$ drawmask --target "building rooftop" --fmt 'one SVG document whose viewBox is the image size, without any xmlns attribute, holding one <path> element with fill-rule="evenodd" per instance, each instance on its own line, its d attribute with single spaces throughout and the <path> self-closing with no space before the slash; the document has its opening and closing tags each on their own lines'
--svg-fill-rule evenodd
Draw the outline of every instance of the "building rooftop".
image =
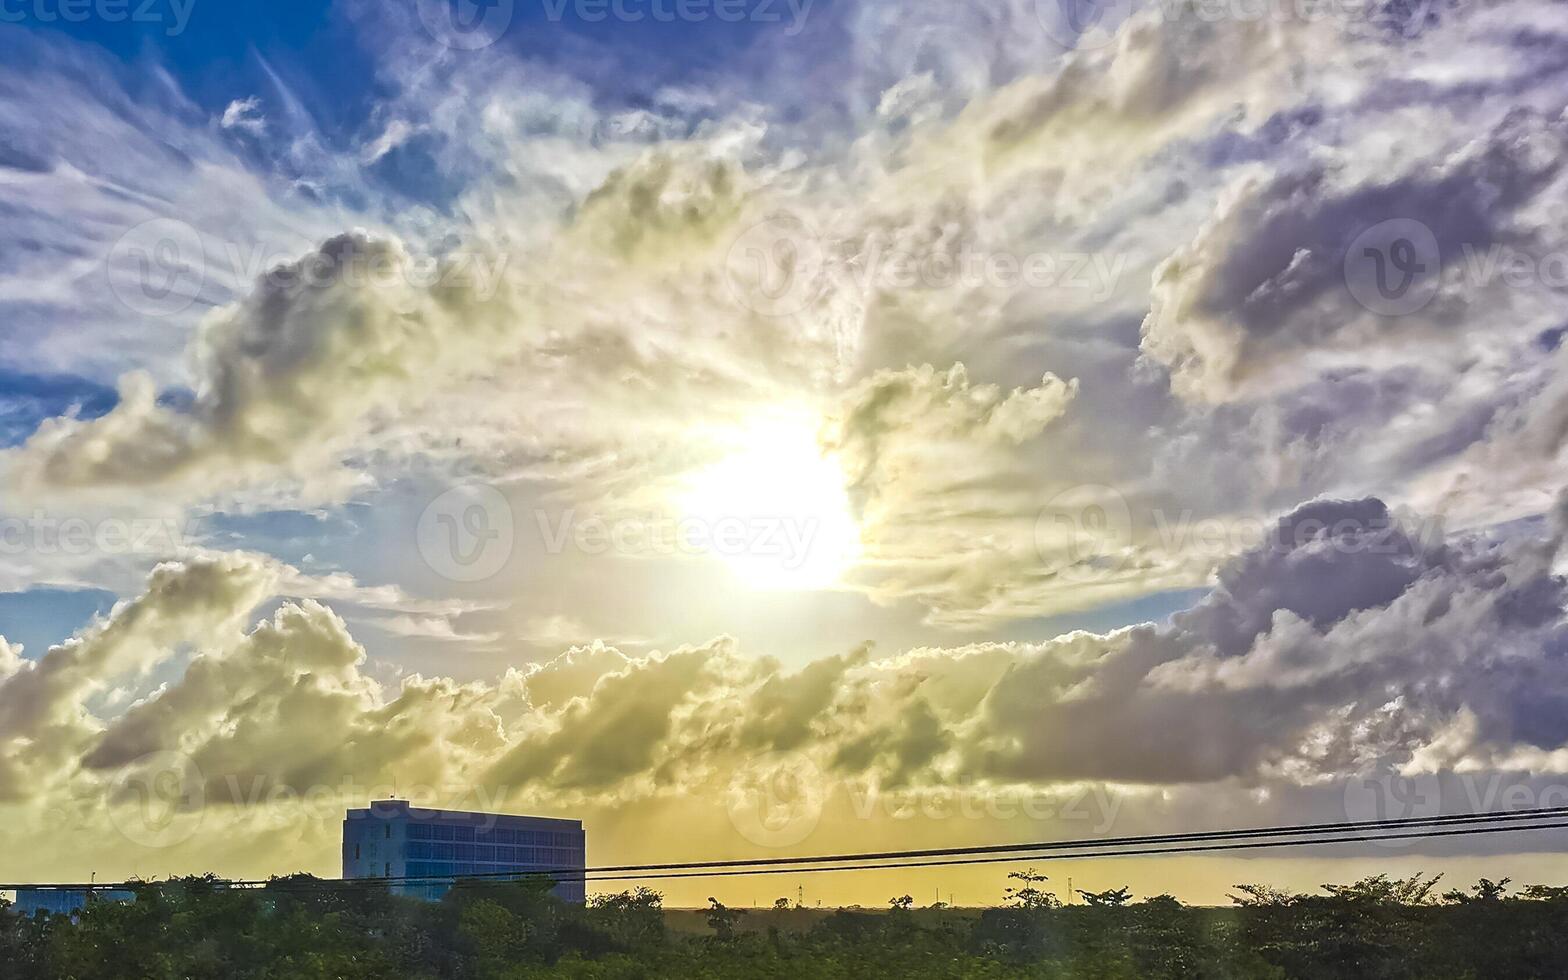
<svg viewBox="0 0 1568 980">
<path fill-rule="evenodd" d="M 581 830 L 581 821 L 573 819 L 481 811 L 449 810 L 415 807 L 407 800 L 390 799 L 371 802 L 368 807 L 347 810 L 347 819 L 397 819 L 406 818 L 418 821 L 464 821 L 485 820 L 494 822 L 525 821 L 531 824 L 545 823 L 559 825 L 560 830 Z"/>
</svg>

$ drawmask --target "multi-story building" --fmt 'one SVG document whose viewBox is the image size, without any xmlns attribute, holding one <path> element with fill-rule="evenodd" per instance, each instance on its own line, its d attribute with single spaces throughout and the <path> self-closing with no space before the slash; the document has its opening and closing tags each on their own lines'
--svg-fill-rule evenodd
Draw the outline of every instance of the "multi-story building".
<svg viewBox="0 0 1568 980">
<path fill-rule="evenodd" d="M 548 871 L 581 871 L 586 867 L 585 837 L 581 821 L 517 815 L 415 808 L 406 800 L 373 801 L 368 808 L 348 810 L 343 826 L 343 878 L 427 878 L 433 880 L 394 882 L 391 889 L 402 894 L 434 900 L 444 895 L 455 879 L 476 876 L 524 875 Z M 552 893 L 563 900 L 578 903 L 585 901 L 585 883 L 581 877 L 562 876 Z"/>
<path fill-rule="evenodd" d="M 89 901 L 134 901 L 136 895 L 128 890 L 108 890 L 29 888 L 16 891 L 14 911 L 20 914 L 30 916 L 42 912 L 73 915 L 85 907 Z"/>
</svg>

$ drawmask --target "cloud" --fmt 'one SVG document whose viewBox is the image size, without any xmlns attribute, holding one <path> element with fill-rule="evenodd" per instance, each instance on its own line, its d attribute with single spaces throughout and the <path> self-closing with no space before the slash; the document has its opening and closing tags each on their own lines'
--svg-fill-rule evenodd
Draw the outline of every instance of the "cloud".
<svg viewBox="0 0 1568 980">
<path fill-rule="evenodd" d="M 396 636 L 434 642 L 490 645 L 500 638 L 500 633 L 461 633 L 449 618 L 438 616 L 418 616 L 402 615 L 379 620 L 373 620 L 372 624 L 382 631 Z"/>
<path fill-rule="evenodd" d="M 375 163 L 406 142 L 419 131 L 403 119 L 395 119 L 389 122 L 381 134 L 362 151 L 361 159 L 368 164 Z"/>
<path fill-rule="evenodd" d="M 233 629 L 270 586 L 259 565 L 244 559 L 164 568 L 105 621 L 0 682 L 7 795 L 14 800 L 69 794 L 81 805 L 115 806 L 95 793 L 163 753 L 178 752 L 201 773 L 208 807 L 264 808 L 268 790 L 337 794 L 393 780 L 557 808 L 708 798 L 750 760 L 778 752 L 803 753 L 834 778 L 887 786 L 1059 787 L 1083 783 L 1204 790 L 1219 809 L 1250 787 L 1297 795 L 1361 774 L 1434 765 L 1446 772 L 1568 758 L 1568 677 L 1559 665 L 1568 644 L 1568 582 L 1551 571 L 1557 541 L 1432 536 L 1374 499 L 1316 501 L 1280 518 L 1265 541 L 1227 565 L 1211 593 L 1167 622 L 1030 643 L 983 643 L 876 658 L 866 648 L 821 658 L 798 670 L 743 652 L 731 638 L 634 657 L 597 643 L 483 684 L 410 676 L 394 691 L 365 676 L 366 654 L 337 615 L 316 601 L 288 602 L 246 634 Z M 185 643 L 197 652 L 154 692 L 99 719 L 91 697 L 108 676 L 173 664 Z"/>
<path fill-rule="evenodd" d="M 21 645 L 9 643 L 0 638 L 0 681 L 31 667 L 31 663 L 22 658 L 23 649 Z"/>
<path fill-rule="evenodd" d="M 151 574 L 143 595 L 117 604 L 107 618 L 48 651 L 34 663 L 9 671 L 0 683 L 0 798 L 15 800 L 42 792 L 67 772 L 59 768 L 87 743 L 98 725 L 88 709 L 88 701 L 118 679 L 142 675 L 189 644 L 222 644 L 242 625 L 243 617 L 267 595 L 274 582 L 264 565 L 237 554 L 214 560 L 162 564 Z"/>
<path fill-rule="evenodd" d="M 226 130 L 241 130 L 255 136 L 259 136 L 266 132 L 267 124 L 266 119 L 260 110 L 261 101 L 256 95 L 231 101 L 220 118 L 219 125 Z"/>
<path fill-rule="evenodd" d="M 1522 243 L 1538 184 L 1552 175 L 1533 147 L 1556 132 L 1545 107 L 1503 125 L 1501 105 L 1547 105 L 1546 67 L 1499 26 L 1530 5 L 1510 4 L 1474 23 L 1441 22 L 1398 45 L 1333 21 L 1206 20 L 1148 8 L 1127 19 L 1106 47 L 1062 53 L 1028 2 L 912 12 L 874 1 L 834 16 L 853 43 L 830 58 L 806 45 L 763 47 L 723 85 L 628 106 L 598 90 L 585 61 L 519 59 L 505 46 L 436 59 L 416 23 L 358 8 L 355 23 L 377 34 L 379 99 L 361 132 L 325 134 L 273 73 L 265 143 L 246 155 L 175 91 L 126 133 L 100 103 L 124 100 L 124 81 L 99 65 L 100 93 L 66 87 L 81 113 L 140 164 L 105 159 L 97 141 L 50 133 L 33 154 L 148 191 L 140 207 L 116 212 L 115 229 L 173 209 L 202 235 L 215 267 L 193 309 L 157 329 L 159 355 L 128 357 L 115 408 L 100 419 L 57 413 L 3 460 L 11 488 L 51 502 L 156 491 L 160 501 L 239 509 L 340 502 L 388 488 L 410 474 L 536 481 L 561 498 L 611 511 L 642 506 L 745 435 L 715 430 L 782 404 L 859 426 L 839 434 L 871 548 L 847 584 L 889 604 L 912 600 L 935 625 L 972 629 L 1203 583 L 1213 564 L 1151 554 L 1146 514 L 1088 558 L 1123 569 L 1122 578 L 1066 582 L 1073 555 L 1035 530 L 1060 493 L 1088 484 L 1199 516 L 1265 515 L 1325 490 L 1401 495 L 1407 488 L 1355 454 L 1368 427 L 1380 433 L 1377 457 L 1413 461 L 1401 478 L 1449 463 L 1463 434 L 1500 407 L 1480 395 L 1509 370 L 1456 313 L 1430 330 L 1465 348 L 1414 383 L 1369 364 L 1356 382 L 1378 392 L 1375 409 L 1353 415 L 1332 396 L 1304 408 L 1260 379 L 1326 353 L 1368 351 L 1371 318 L 1338 302 L 1331 259 L 1348 223 L 1381 206 L 1431 209 L 1445 242 L 1477 227 Z M 783 211 L 801 218 L 827 266 L 804 308 L 777 316 L 748 303 L 734 270 L 758 224 Z M 1091 270 L 1094 286 L 989 278 L 901 287 L 889 271 L 970 256 Z M 832 69 L 847 95 L 831 107 L 810 107 L 779 83 Z M 1443 80 L 1424 70 L 1435 60 L 1481 48 L 1519 54 L 1502 75 L 1465 59 Z M 210 201 L 258 201 L 253 229 L 214 236 Z M 439 189 L 384 186 L 389 155 L 417 157 Z M 166 130 L 191 162 L 173 187 L 152 135 Z M 1266 402 L 1243 422 L 1206 410 L 1243 390 Z M 1436 391 L 1453 394 L 1421 427 L 1391 425 Z M 238 128 L 259 122 L 260 99 L 245 97 L 223 113 Z M 0 286 L 25 291 L 50 278 L 27 264 Z M 1406 133 L 1400 167 L 1382 166 L 1387 131 Z M 1166 258 L 1142 339 L 1132 329 L 1151 303 L 1145 278 Z M 86 66 L 89 55 L 60 46 L 43 60 Z M 471 285 L 446 282 L 455 265 L 483 275 Z M 274 273 L 243 259 L 289 255 Z M 1439 133 L 1490 133 L 1467 147 Z M 1322 381 L 1316 367 L 1279 388 Z M 63 167 L 46 184 L 63 202 Z"/>
<path fill-rule="evenodd" d="M 593 630 L 581 620 L 567 614 L 557 613 L 552 615 L 533 617 L 525 623 L 518 637 L 521 641 L 534 646 L 558 649 L 589 645 L 597 641 L 617 647 L 636 647 L 646 645 L 647 640 L 635 636 L 615 637 Z"/>
<path fill-rule="evenodd" d="M 411 256 L 397 243 L 358 231 L 329 239 L 312 254 L 265 274 L 250 297 L 207 318 L 191 350 L 200 374 L 190 406 L 165 404 L 150 378 L 132 373 L 122 380 L 119 405 L 101 417 L 89 420 L 66 417 L 45 422 L 14 458 L 15 470 L 24 487 L 139 487 L 196 482 L 207 492 L 277 468 L 294 469 L 304 460 L 320 460 L 372 412 L 455 373 L 498 341 L 499 304 L 488 306 L 494 281 L 473 278 L 477 265 L 455 272 L 457 260 L 434 262 L 425 281 Z"/>
<path fill-rule="evenodd" d="M 1561 123 L 1524 110 L 1513 114 L 1487 136 L 1436 159 L 1416 159 L 1398 176 L 1373 175 L 1349 180 L 1320 166 L 1244 179 L 1229 192 L 1195 239 L 1161 264 L 1155 275 L 1151 311 L 1142 328 L 1144 353 L 1170 370 L 1175 389 L 1186 397 L 1218 402 L 1247 391 L 1248 383 L 1276 367 L 1284 371 L 1283 384 L 1301 383 L 1303 363 L 1318 349 L 1352 350 L 1413 340 L 1442 341 L 1468 313 L 1469 291 L 1456 299 L 1452 280 L 1446 283 L 1451 294 L 1425 316 L 1390 319 L 1357 303 L 1346 283 L 1347 254 L 1362 233 L 1386 221 L 1417 221 L 1429 229 L 1437 245 L 1427 262 L 1448 261 L 1457 272 L 1461 254 L 1484 253 L 1502 244 L 1529 250 L 1532 232 L 1517 221 L 1559 174 L 1564 135 Z"/>
<path fill-rule="evenodd" d="M 876 373 L 848 395 L 826 443 L 841 456 L 852 489 L 862 498 L 862 509 L 877 510 L 884 496 L 903 492 L 916 499 L 940 490 L 945 483 L 973 478 L 970 468 L 957 464 L 963 456 L 1019 446 L 1066 412 L 1076 392 L 1077 384 L 1047 374 L 1036 388 L 1002 391 L 997 385 L 973 385 L 962 363 L 941 372 L 929 366 Z"/>
<path fill-rule="evenodd" d="M 952 560 L 963 552 L 968 562 L 998 545 L 990 531 L 1007 525 L 1031 527 L 1034 517 L 1026 504 L 1011 512 L 1006 497 L 993 491 L 1018 475 L 1017 452 L 1068 411 L 1079 386 L 1047 373 L 1036 387 L 1006 391 L 995 385 L 974 384 L 962 363 L 941 371 L 927 366 L 878 372 L 847 393 L 824 433 L 823 444 L 839 458 L 858 517 L 869 564 L 879 570 L 871 591 L 890 600 L 914 592 L 935 608 L 972 609 L 976 598 L 966 590 L 992 587 L 998 579 L 979 575 L 969 578 Z M 1030 545 L 994 552 L 995 562 L 1039 565 Z"/>
</svg>

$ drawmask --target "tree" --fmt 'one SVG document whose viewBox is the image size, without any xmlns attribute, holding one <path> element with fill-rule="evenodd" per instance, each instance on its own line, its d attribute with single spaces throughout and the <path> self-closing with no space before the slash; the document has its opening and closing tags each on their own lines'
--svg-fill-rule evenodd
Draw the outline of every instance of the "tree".
<svg viewBox="0 0 1568 980">
<path fill-rule="evenodd" d="M 721 940 L 730 940 L 735 938 L 735 928 L 740 918 L 747 913 L 743 910 L 730 908 L 719 902 L 716 898 L 709 897 L 710 906 L 706 917 L 707 923 L 714 931 L 717 938 Z"/>
<path fill-rule="evenodd" d="M 1262 884 L 1239 884 L 1234 886 L 1242 895 L 1229 895 L 1232 902 L 1243 908 L 1283 907 L 1295 904 L 1302 897 L 1293 893 Z"/>
<path fill-rule="evenodd" d="M 639 887 L 633 890 L 612 894 L 591 896 L 588 903 L 588 916 L 590 923 L 607 934 L 615 949 L 630 952 L 664 944 L 666 936 L 662 893 L 646 887 Z"/>
<path fill-rule="evenodd" d="M 1458 889 L 1452 889 L 1443 895 L 1444 901 L 1453 904 L 1490 903 L 1500 901 L 1512 879 L 1504 878 L 1495 882 L 1486 878 L 1481 878 L 1476 885 L 1472 886 L 1468 893 Z"/>
<path fill-rule="evenodd" d="M 1426 879 L 1418 872 L 1407 879 L 1390 878 L 1386 873 L 1365 878 L 1348 885 L 1323 884 L 1323 888 L 1331 897 L 1407 906 L 1419 906 L 1431 904 L 1431 893 L 1443 875 L 1438 874 Z"/>
<path fill-rule="evenodd" d="M 890 906 L 892 910 L 908 912 L 913 908 L 914 902 L 912 896 L 907 894 L 890 899 Z"/>
<path fill-rule="evenodd" d="M 1087 904 L 1092 907 L 1103 907 L 1118 908 L 1128 903 L 1131 897 L 1130 887 L 1126 886 L 1118 889 L 1095 892 L 1080 890 L 1077 893 L 1084 898 Z"/>
<path fill-rule="evenodd" d="M 773 904 L 773 909 L 777 911 L 783 911 L 788 910 L 791 906 L 789 899 L 785 897 L 779 897 Z"/>
<path fill-rule="evenodd" d="M 1032 869 L 1009 873 L 1008 878 L 1022 883 L 1019 887 L 1009 886 L 1005 891 L 1006 901 L 1014 907 L 1029 910 L 1038 910 L 1055 908 L 1060 905 L 1059 900 L 1041 887 L 1048 880 L 1048 876 L 1039 873 Z"/>
</svg>

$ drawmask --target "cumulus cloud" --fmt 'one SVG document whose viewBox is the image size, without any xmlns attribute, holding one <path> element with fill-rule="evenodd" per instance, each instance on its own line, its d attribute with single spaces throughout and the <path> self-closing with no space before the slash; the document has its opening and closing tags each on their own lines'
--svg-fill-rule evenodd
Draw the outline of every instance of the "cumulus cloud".
<svg viewBox="0 0 1568 980">
<path fill-rule="evenodd" d="M 300 794 L 388 784 L 485 789 L 491 798 L 553 809 L 706 798 L 759 755 L 802 753 L 832 778 L 907 787 L 1111 784 L 1126 787 L 1207 788 L 1220 799 L 1251 786 L 1301 794 L 1360 773 L 1427 767 L 1449 773 L 1532 760 L 1537 769 L 1568 757 L 1568 678 L 1558 664 L 1568 643 L 1568 582 L 1551 571 L 1556 541 L 1431 536 L 1375 499 L 1315 501 L 1280 519 L 1266 540 L 1225 567 L 1214 590 L 1168 623 L 1031 643 L 985 643 L 877 658 L 866 648 L 821 658 L 798 670 L 744 652 L 729 638 L 634 658 L 598 643 L 484 684 L 410 676 L 394 691 L 365 676 L 366 653 L 331 609 L 310 600 L 288 603 L 243 635 L 234 626 L 270 588 L 252 561 L 166 566 L 104 622 L 0 682 L 8 796 L 27 799 L 66 794 L 90 801 L 106 782 L 173 751 L 200 772 L 208 808 L 255 806 L 269 788 Z M 198 651 L 174 677 L 126 709 L 100 717 L 90 698 L 100 679 L 173 661 L 184 643 Z"/>
<path fill-rule="evenodd" d="M 119 405 L 99 419 L 61 418 L 43 424 L 14 461 L 24 486 L 140 486 L 193 482 L 209 488 L 244 479 L 245 473 L 290 467 L 298 460 L 316 459 L 374 410 L 454 372 L 498 341 L 497 321 L 506 317 L 492 305 L 495 280 L 483 278 L 478 262 L 454 271 L 453 262 L 436 263 L 427 282 L 400 244 L 356 231 L 330 239 L 311 255 L 266 273 L 246 300 L 213 314 L 204 324 L 191 352 L 199 373 L 194 398 L 188 407 L 162 401 L 150 378 L 132 374 L 123 379 Z"/>
<path fill-rule="evenodd" d="M 104 620 L 9 674 L 0 685 L 0 796 L 14 800 L 41 792 L 67 772 L 57 768 L 89 741 L 100 724 L 89 711 L 88 701 L 119 679 L 134 679 L 191 644 L 222 644 L 242 625 L 243 617 L 269 594 L 274 582 L 265 565 L 239 555 L 210 560 L 164 564 L 154 571 L 142 596 L 119 603 Z"/>
</svg>

